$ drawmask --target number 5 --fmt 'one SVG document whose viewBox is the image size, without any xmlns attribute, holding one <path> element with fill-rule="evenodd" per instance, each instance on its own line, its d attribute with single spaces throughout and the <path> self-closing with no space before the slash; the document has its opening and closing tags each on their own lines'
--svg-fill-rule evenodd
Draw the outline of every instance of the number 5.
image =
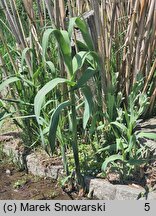
<svg viewBox="0 0 156 216">
<path fill-rule="evenodd" d="M 149 211 L 150 209 L 150 203 L 145 203 L 144 211 L 145 209 L 145 211 Z"/>
</svg>

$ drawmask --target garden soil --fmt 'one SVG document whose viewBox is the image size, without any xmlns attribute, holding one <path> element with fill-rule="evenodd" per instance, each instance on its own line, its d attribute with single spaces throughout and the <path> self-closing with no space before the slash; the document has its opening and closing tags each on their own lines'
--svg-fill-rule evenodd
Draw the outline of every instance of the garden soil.
<svg viewBox="0 0 156 216">
<path fill-rule="evenodd" d="M 16 167 L 10 163 L 1 163 L 0 166 L 0 200 L 43 200 L 41 199 L 47 200 L 51 199 L 56 200 L 54 199 L 61 200 L 68 200 L 72 198 L 67 195 L 67 194 L 63 192 L 63 191 L 57 182 L 48 178 L 43 178 L 35 177 L 23 171 L 18 171 Z"/>
</svg>

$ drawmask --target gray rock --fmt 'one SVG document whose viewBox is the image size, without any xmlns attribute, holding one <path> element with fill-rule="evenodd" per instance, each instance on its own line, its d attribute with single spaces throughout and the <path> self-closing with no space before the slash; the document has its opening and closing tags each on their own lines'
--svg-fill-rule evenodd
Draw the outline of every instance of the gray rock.
<svg viewBox="0 0 156 216">
<path fill-rule="evenodd" d="M 88 197 L 90 198 L 102 200 L 114 200 L 115 198 L 116 191 L 116 187 L 115 186 L 111 184 L 107 181 L 103 179 L 93 178 L 95 179 L 91 178 L 86 178 L 85 181 L 87 184 L 88 189 L 89 187 L 89 192 Z"/>
<path fill-rule="evenodd" d="M 40 150 L 34 153 L 29 153 L 24 146 L 22 141 L 19 136 L 19 133 L 14 132 L 2 135 L 0 135 L 0 143 L 2 143 L 3 147 L 2 149 L 4 153 L 8 155 L 12 160 L 15 164 L 19 166 L 19 168 L 27 168 L 28 172 L 30 172 L 35 175 L 42 177 L 49 177 L 53 179 L 57 179 L 59 176 L 63 175 L 63 168 L 62 163 L 60 158 L 50 158 L 48 154 L 43 150 Z M 10 174 L 8 172 L 8 170 L 6 174 Z"/>
<path fill-rule="evenodd" d="M 88 192 L 89 190 L 88 197 L 90 198 L 102 200 L 134 200 L 141 199 L 145 200 L 145 196 L 144 198 L 143 196 L 145 192 L 144 188 L 143 188 L 139 186 L 137 188 L 133 186 L 125 185 L 114 185 L 103 179 L 86 177 L 85 180 L 85 182 L 87 186 Z M 153 194 L 152 197 L 154 196 Z"/>
<path fill-rule="evenodd" d="M 35 175 L 42 177 L 49 177 L 56 180 L 60 174 L 61 175 L 63 172 L 63 166 L 61 165 L 54 165 L 56 164 L 52 162 L 52 158 L 50 158 L 44 151 L 42 152 L 38 152 L 32 153 L 26 157 L 27 167 L 28 171 Z"/>
<path fill-rule="evenodd" d="M 136 129 L 137 133 L 141 131 L 142 132 L 148 133 L 152 133 L 156 134 L 156 118 L 151 118 L 143 122 L 138 123 L 137 127 Z M 153 139 L 144 138 L 141 138 L 140 141 L 141 143 L 149 148 L 149 150 L 153 152 L 153 155 L 156 155 L 156 141 L 155 139 L 151 140 Z"/>
<path fill-rule="evenodd" d="M 118 200 L 136 200 L 140 198 L 141 198 L 142 194 L 146 193 L 145 192 L 144 188 L 140 187 L 141 188 L 136 188 L 132 186 L 124 185 L 116 185 L 116 194 L 115 199 Z"/>
<path fill-rule="evenodd" d="M 24 148 L 23 143 L 21 139 L 20 138 L 13 135 L 1 135 L 0 138 L 0 142 L 2 143 L 3 147 L 2 149 L 4 153 L 10 157 L 14 163 L 18 165 L 21 169 L 23 167 L 25 163 L 24 158 L 26 153 L 25 146 Z"/>
<path fill-rule="evenodd" d="M 147 200 L 156 200 L 156 191 L 152 191 L 154 192 L 149 192 L 147 195 Z"/>
</svg>

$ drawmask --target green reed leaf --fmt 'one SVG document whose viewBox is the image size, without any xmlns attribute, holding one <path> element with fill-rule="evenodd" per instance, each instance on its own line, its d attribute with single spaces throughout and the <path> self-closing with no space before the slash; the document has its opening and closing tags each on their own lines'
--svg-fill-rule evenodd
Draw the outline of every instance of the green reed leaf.
<svg viewBox="0 0 156 216">
<path fill-rule="evenodd" d="M 42 107 L 45 97 L 45 96 L 59 84 L 66 82 L 67 82 L 67 79 L 60 78 L 56 78 L 52 80 L 45 84 L 45 86 L 44 86 L 40 89 L 35 97 L 34 102 L 34 109 L 37 121 L 39 122 L 37 123 L 41 122 L 39 120 Z"/>
<path fill-rule="evenodd" d="M 66 107 L 71 105 L 71 102 L 70 101 L 66 101 L 62 103 L 55 109 L 55 110 L 52 115 L 50 127 L 49 132 L 49 141 L 52 154 L 54 153 L 55 147 L 56 133 L 59 121 L 59 117 L 62 110 Z"/>
</svg>

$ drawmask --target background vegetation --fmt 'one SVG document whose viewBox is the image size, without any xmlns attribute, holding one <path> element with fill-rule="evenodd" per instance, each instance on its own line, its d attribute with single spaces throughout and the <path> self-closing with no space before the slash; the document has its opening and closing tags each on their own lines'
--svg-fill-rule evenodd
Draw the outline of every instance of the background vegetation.
<svg viewBox="0 0 156 216">
<path fill-rule="evenodd" d="M 41 145 L 50 156 L 62 155 L 63 163 L 67 176 L 71 176 L 75 171 L 79 185 L 83 186 L 83 174 L 90 174 L 95 175 L 101 171 L 101 166 L 104 175 L 110 169 L 117 171 L 121 176 L 123 181 L 134 176 L 141 166 L 145 166 L 153 157 L 148 149 L 140 143 L 140 138 L 145 137 L 155 139 L 155 135 L 135 131 L 139 118 L 145 119 L 155 115 L 156 111 L 156 13 L 156 0 L 143 1 L 137 0 L 118 1 L 106 0 L 97 1 L 93 0 L 71 0 L 67 1 L 61 0 L 39 0 L 35 1 L 29 0 L 13 0 L 7 1 L 1 0 L 0 7 L 0 75 L 1 79 L 0 88 L 0 127 L 6 118 L 11 118 L 24 132 L 24 144 L 31 149 Z"/>
</svg>

